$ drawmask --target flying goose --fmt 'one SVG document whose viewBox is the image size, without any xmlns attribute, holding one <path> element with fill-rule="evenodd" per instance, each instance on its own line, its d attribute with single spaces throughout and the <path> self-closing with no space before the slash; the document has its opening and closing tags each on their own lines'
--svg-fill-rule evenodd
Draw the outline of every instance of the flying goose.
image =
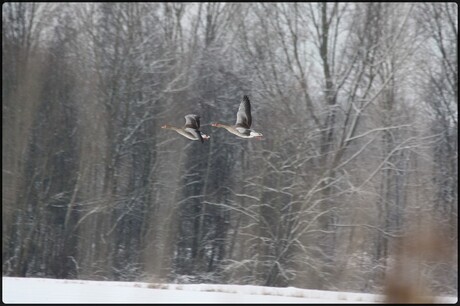
<svg viewBox="0 0 460 306">
<path fill-rule="evenodd" d="M 237 116 L 236 125 L 227 125 L 219 123 L 212 123 L 211 125 L 215 127 L 225 128 L 229 132 L 242 138 L 251 138 L 262 139 L 263 135 L 260 133 L 250 129 L 252 121 L 251 110 L 250 102 L 248 96 L 244 95 L 243 100 L 242 100 L 238 109 Z"/>
<path fill-rule="evenodd" d="M 203 144 L 204 140 L 209 140 L 210 138 L 211 137 L 199 131 L 200 125 L 200 116 L 193 114 L 189 114 L 185 116 L 185 120 L 186 120 L 184 127 L 182 128 L 175 127 L 167 124 L 161 126 L 161 128 L 173 130 L 187 138 L 193 140 L 200 140 Z"/>
</svg>

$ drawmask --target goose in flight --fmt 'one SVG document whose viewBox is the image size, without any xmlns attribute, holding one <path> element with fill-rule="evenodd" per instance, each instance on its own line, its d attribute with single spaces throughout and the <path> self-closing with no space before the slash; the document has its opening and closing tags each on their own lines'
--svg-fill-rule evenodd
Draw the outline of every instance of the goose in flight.
<svg viewBox="0 0 460 306">
<path fill-rule="evenodd" d="M 238 109 L 237 116 L 236 125 L 227 125 L 219 123 L 212 123 L 211 126 L 216 127 L 225 128 L 229 132 L 239 137 L 244 138 L 251 138 L 262 139 L 263 135 L 260 133 L 250 129 L 252 123 L 251 108 L 250 102 L 248 96 L 244 95 L 243 100 L 242 100 Z"/>
<path fill-rule="evenodd" d="M 200 116 L 193 114 L 189 114 L 185 116 L 185 120 L 186 120 L 184 127 L 182 128 L 175 127 L 167 124 L 163 125 L 161 128 L 174 130 L 175 131 L 185 137 L 192 140 L 200 140 L 203 144 L 204 140 L 209 140 L 210 138 L 211 137 L 199 131 L 200 125 Z"/>
</svg>

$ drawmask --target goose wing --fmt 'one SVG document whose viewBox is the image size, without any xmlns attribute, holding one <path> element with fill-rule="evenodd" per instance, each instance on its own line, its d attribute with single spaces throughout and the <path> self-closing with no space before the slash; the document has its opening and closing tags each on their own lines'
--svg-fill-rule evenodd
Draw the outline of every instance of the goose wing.
<svg viewBox="0 0 460 306">
<path fill-rule="evenodd" d="M 248 96 L 244 95 L 243 99 L 240 104 L 237 114 L 237 117 L 236 126 L 244 127 L 249 129 L 252 123 L 251 110 L 250 102 Z"/>
<path fill-rule="evenodd" d="M 200 127 L 200 116 L 193 114 L 189 114 L 185 116 L 186 123 L 185 124 L 185 128 L 199 129 Z"/>
<path fill-rule="evenodd" d="M 204 141 L 204 140 L 201 134 L 198 130 L 194 128 L 186 127 L 184 130 L 190 134 L 192 135 L 203 143 Z"/>
</svg>

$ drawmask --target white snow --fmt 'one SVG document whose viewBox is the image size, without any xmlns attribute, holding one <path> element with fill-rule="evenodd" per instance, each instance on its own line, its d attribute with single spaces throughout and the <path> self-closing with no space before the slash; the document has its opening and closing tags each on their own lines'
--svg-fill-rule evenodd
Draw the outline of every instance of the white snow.
<svg viewBox="0 0 460 306">
<path fill-rule="evenodd" d="M 272 303 L 381 303 L 383 300 L 382 296 L 373 294 L 342 292 L 303 289 L 291 287 L 285 288 L 279 288 L 245 285 L 179 284 L 158 284 L 142 282 L 91 281 L 81 280 L 68 280 L 37 278 L 2 277 L 2 299 L 4 303 L 127 303 L 131 304 L 138 303 L 150 304 L 159 303 L 255 303 L 263 304 Z M 437 300 L 441 303 L 454 303 L 458 302 L 458 297 L 443 297 Z"/>
</svg>

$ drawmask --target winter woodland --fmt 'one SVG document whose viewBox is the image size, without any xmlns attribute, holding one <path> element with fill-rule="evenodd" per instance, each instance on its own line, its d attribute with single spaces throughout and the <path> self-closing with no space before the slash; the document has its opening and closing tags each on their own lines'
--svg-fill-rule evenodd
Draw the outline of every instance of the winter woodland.
<svg viewBox="0 0 460 306">
<path fill-rule="evenodd" d="M 456 3 L 91 3 L 6 3 L 2 5 L 2 267 L 3 276 L 182 283 L 239 284 L 380 293 L 388 279 L 407 279 L 436 294 L 458 295 L 458 9 Z M 254 129 L 264 134 L 264 140 L 243 139 L 211 126 L 212 122 L 234 123 L 242 95 L 250 96 Z M 201 131 L 212 137 L 207 142 L 192 141 L 160 127 L 164 124 L 182 126 L 190 112 L 201 115 Z"/>
</svg>

